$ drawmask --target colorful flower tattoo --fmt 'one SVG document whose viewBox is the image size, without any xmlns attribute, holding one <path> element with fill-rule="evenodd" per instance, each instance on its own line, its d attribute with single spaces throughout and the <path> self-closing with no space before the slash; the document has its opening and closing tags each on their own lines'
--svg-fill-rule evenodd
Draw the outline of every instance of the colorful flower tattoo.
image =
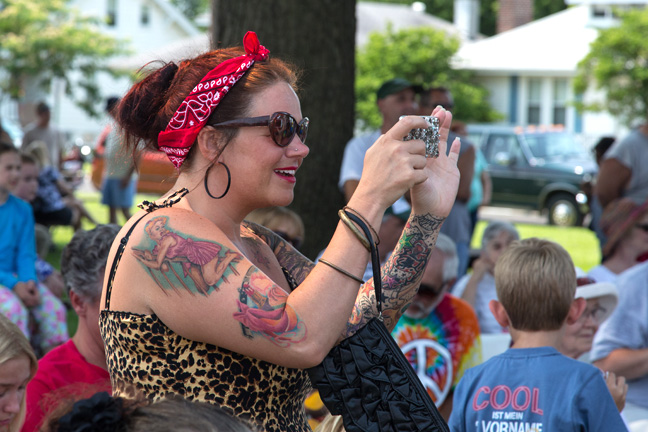
<svg viewBox="0 0 648 432">
<path fill-rule="evenodd" d="M 288 294 L 255 267 L 250 267 L 239 290 L 239 301 L 238 299 L 239 312 L 234 313 L 234 318 L 240 322 L 245 336 L 251 338 L 258 334 L 264 337 L 279 346 L 285 347 L 291 344 L 302 341 L 306 336 L 306 325 L 301 321 L 293 308 L 287 304 Z"/>
</svg>

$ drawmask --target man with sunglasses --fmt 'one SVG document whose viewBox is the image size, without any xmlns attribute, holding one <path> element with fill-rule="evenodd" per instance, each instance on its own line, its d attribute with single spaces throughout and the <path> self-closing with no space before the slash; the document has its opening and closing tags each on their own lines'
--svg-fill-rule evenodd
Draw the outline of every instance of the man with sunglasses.
<svg viewBox="0 0 648 432">
<path fill-rule="evenodd" d="M 481 363 L 481 345 L 479 327 L 477 316 L 469 304 L 447 292 L 457 278 L 458 259 L 454 243 L 447 235 L 439 234 L 435 248 L 432 252 L 420 284 L 418 292 L 392 332 L 393 336 L 403 351 L 444 418 L 448 421 L 452 408 L 452 397 L 454 388 L 461 378 L 465 370 Z"/>
<path fill-rule="evenodd" d="M 470 238 L 472 224 L 467 204 L 471 195 L 470 189 L 474 173 L 476 154 L 475 147 L 466 136 L 461 136 L 461 143 L 460 154 L 457 166 L 461 177 L 455 203 L 450 214 L 442 226 L 441 232 L 449 236 L 456 243 L 459 262 L 458 277 L 464 276 L 468 267 Z M 454 107 L 454 100 L 450 90 L 445 87 L 433 87 L 420 92 L 419 115 L 427 115 L 435 106 L 440 106 L 451 112 Z M 451 131 L 448 137 L 453 140 L 459 135 Z"/>
<path fill-rule="evenodd" d="M 383 122 L 381 128 L 370 133 L 353 138 L 346 145 L 341 168 L 338 186 L 345 196 L 345 202 L 349 201 L 357 187 L 362 174 L 365 153 L 378 138 L 394 126 L 402 115 L 412 115 L 417 113 L 418 107 L 416 100 L 416 94 L 421 91 L 421 87 L 417 86 L 402 78 L 394 78 L 383 83 L 377 91 L 377 106 L 383 118 Z M 424 115 L 430 115 L 431 109 Z"/>
</svg>

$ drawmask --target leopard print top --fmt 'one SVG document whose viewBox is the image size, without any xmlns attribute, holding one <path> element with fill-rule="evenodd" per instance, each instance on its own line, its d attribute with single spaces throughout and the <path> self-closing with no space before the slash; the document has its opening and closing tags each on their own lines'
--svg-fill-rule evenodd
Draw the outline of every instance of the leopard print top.
<svg viewBox="0 0 648 432">
<path fill-rule="evenodd" d="M 136 392 L 141 393 L 153 400 L 159 400 L 170 394 L 179 395 L 187 399 L 211 403 L 222 407 L 238 417 L 250 420 L 269 432 L 311 432 L 304 410 L 304 401 L 311 389 L 311 383 L 305 371 L 281 366 L 242 355 L 214 345 L 187 339 L 173 332 L 155 315 L 146 315 L 109 310 L 112 279 L 121 254 L 119 250 L 111 270 L 105 307 L 100 314 L 100 327 L 107 355 L 107 364 L 115 396 L 134 397 Z M 122 240 L 124 247 L 133 228 Z M 294 279 L 290 276 L 288 280 L 293 289 Z"/>
</svg>

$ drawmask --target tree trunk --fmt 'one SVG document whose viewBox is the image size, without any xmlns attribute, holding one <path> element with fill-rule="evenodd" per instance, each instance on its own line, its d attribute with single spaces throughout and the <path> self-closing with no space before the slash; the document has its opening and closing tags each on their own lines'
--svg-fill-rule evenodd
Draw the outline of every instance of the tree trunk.
<svg viewBox="0 0 648 432">
<path fill-rule="evenodd" d="M 344 204 L 343 196 L 337 187 L 338 176 L 345 144 L 353 136 L 354 118 L 355 28 L 355 0 L 284 0 L 280 1 L 258 0 L 212 0 L 212 43 L 214 47 L 241 45 L 243 36 L 248 29 L 256 32 L 262 45 L 266 46 L 274 56 L 293 63 L 303 72 L 300 82 L 301 89 L 299 93 L 303 115 L 309 117 L 311 121 L 307 143 L 312 150 L 298 172 L 295 201 L 289 206 L 303 218 L 306 229 L 306 241 L 301 252 L 313 259 L 327 245 L 338 222 L 337 212 Z"/>
</svg>

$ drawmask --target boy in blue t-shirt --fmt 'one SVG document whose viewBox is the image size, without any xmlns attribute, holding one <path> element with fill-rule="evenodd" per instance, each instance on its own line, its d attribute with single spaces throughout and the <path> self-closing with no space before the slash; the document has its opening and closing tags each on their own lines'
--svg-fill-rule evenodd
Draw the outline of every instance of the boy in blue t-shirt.
<svg viewBox="0 0 648 432">
<path fill-rule="evenodd" d="M 593 366 L 566 357 L 556 350 L 567 323 L 573 323 L 582 313 L 586 304 L 583 298 L 574 300 L 576 281 L 573 263 L 568 253 L 559 245 L 553 242 L 532 238 L 513 243 L 498 259 L 495 269 L 496 288 L 499 301 L 491 300 L 490 309 L 501 326 L 509 328 L 513 342 L 512 348 L 480 365 L 468 370 L 455 389 L 453 410 L 448 424 L 452 432 L 486 432 L 627 431 L 604 380 L 602 372 Z"/>
</svg>

